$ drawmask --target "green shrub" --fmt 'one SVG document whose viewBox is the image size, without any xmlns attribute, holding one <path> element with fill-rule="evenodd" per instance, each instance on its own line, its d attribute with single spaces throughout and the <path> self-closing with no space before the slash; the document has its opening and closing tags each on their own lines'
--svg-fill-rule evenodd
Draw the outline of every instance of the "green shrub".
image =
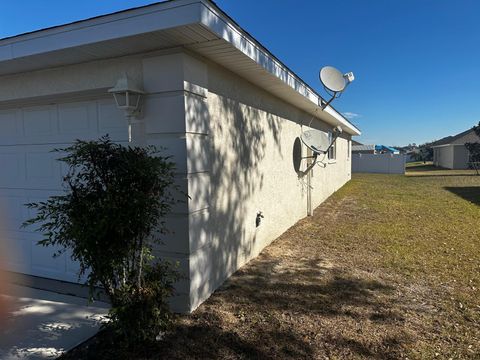
<svg viewBox="0 0 480 360">
<path fill-rule="evenodd" d="M 147 266 L 144 270 L 144 278 L 146 286 L 139 288 L 131 284 L 126 284 L 117 291 L 115 305 L 110 312 L 111 326 L 117 335 L 122 339 L 142 343 L 149 342 L 162 339 L 173 320 L 173 318 L 166 301 L 158 301 L 162 299 L 166 299 L 172 295 L 174 281 L 178 279 L 178 273 L 173 271 L 169 263 L 165 262 Z"/>
<path fill-rule="evenodd" d="M 54 151 L 64 154 L 59 160 L 68 165 L 68 171 L 63 179 L 65 194 L 51 197 L 46 201 L 26 205 L 36 210 L 38 214 L 23 225 L 37 224 L 44 237 L 39 243 L 44 246 L 59 246 L 61 250 L 56 255 L 70 249 L 72 258 L 80 264 L 79 278 L 85 274 L 92 299 L 94 287 L 101 286 L 109 297 L 112 305 L 109 325 L 122 335 L 127 344 L 154 339 L 170 325 L 172 317 L 166 302 L 173 292 L 173 283 L 179 279 L 173 266 L 152 256 L 152 248 L 167 231 L 164 220 L 175 202 L 173 192 L 178 191 L 174 185 L 174 165 L 168 157 L 162 157 L 154 147 L 126 147 L 113 143 L 107 136 L 95 141 L 76 141 L 72 146 Z"/>
</svg>

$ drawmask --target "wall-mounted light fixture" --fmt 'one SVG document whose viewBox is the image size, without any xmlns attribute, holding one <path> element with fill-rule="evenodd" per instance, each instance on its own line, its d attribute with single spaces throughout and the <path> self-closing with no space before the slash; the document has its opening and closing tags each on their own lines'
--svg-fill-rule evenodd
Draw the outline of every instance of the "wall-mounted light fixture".
<svg viewBox="0 0 480 360">
<path fill-rule="evenodd" d="M 123 110 L 128 121 L 128 132 L 129 142 L 132 142 L 131 127 L 132 123 L 140 117 L 141 113 L 141 102 L 142 96 L 146 93 L 141 88 L 141 87 L 136 84 L 125 74 L 122 78 L 119 79 L 114 87 L 108 90 L 109 93 L 113 94 L 117 107 L 121 110 Z"/>
</svg>

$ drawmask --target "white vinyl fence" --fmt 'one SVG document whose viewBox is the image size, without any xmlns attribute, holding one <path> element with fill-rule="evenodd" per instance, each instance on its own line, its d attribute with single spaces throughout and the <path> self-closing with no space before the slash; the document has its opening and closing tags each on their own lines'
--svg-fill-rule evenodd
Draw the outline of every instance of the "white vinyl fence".
<svg viewBox="0 0 480 360">
<path fill-rule="evenodd" d="M 361 172 L 366 173 L 374 173 L 397 174 L 405 174 L 405 154 L 352 154 L 352 172 L 355 173 Z"/>
</svg>

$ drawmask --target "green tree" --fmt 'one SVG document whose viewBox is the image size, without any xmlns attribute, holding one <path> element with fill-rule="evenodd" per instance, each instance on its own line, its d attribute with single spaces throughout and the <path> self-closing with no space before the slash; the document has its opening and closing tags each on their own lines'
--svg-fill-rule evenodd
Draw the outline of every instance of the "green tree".
<svg viewBox="0 0 480 360">
<path fill-rule="evenodd" d="M 420 152 L 422 160 L 424 163 L 428 161 L 432 161 L 433 159 L 433 149 L 430 144 L 431 143 L 427 143 L 420 146 Z"/>
<path fill-rule="evenodd" d="M 433 148 L 431 147 L 431 143 L 424 143 L 426 144 L 419 145 L 418 149 L 419 151 L 418 152 L 414 154 L 415 161 L 423 161 L 424 163 L 428 161 L 432 161 L 433 159 Z"/>
<path fill-rule="evenodd" d="M 480 144 L 477 140 L 477 142 L 473 142 L 465 143 L 465 146 L 469 152 L 469 157 L 471 162 L 480 162 Z M 473 129 L 476 135 L 480 138 L 480 123 L 479 121 L 478 125 L 474 126 Z"/>
<path fill-rule="evenodd" d="M 113 143 L 107 136 L 95 141 L 76 141 L 71 147 L 53 150 L 64 156 L 59 159 L 68 166 L 68 171 L 63 180 L 65 192 L 61 195 L 51 197 L 43 202 L 26 204 L 36 210 L 38 214 L 23 225 L 37 224 L 44 237 L 38 244 L 45 246 L 59 246 L 61 250 L 55 256 L 69 249 L 73 260 L 80 264 L 80 276 L 85 275 L 93 297 L 94 288 L 101 285 L 112 303 L 110 325 L 128 341 L 151 340 L 170 325 L 171 317 L 167 302 L 168 297 L 173 294 L 173 286 L 178 277 L 173 266 L 154 257 L 152 253 L 153 247 L 167 231 L 164 220 L 174 203 L 174 165 L 168 157 L 162 157 L 154 147 L 126 147 Z"/>
</svg>

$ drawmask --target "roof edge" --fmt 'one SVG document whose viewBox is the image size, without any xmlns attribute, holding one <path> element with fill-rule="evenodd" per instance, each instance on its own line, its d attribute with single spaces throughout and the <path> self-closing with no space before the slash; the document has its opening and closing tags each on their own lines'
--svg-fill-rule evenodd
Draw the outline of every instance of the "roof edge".
<svg viewBox="0 0 480 360">
<path fill-rule="evenodd" d="M 360 129 L 345 117 L 331 105 L 328 105 L 324 110 L 319 104 L 326 102 L 324 98 L 304 80 L 286 65 L 271 52 L 260 42 L 256 39 L 230 16 L 224 11 L 212 0 L 198 0 L 206 6 L 210 6 L 210 10 L 214 9 L 218 17 L 224 16 L 226 19 L 225 23 L 233 28 L 246 38 L 261 51 L 263 52 L 287 72 L 295 79 L 304 86 L 306 90 L 309 94 L 301 94 L 313 102 L 316 107 L 315 112 L 319 109 L 324 111 L 337 120 L 343 126 L 350 129 L 352 135 L 361 135 Z M 204 25 L 215 31 L 215 26 L 213 26 L 206 21 Z M 219 36 L 223 36 L 224 40 L 233 40 L 225 37 L 226 33 L 220 33 L 216 31 Z M 314 99 L 311 98 L 313 94 Z"/>
<path fill-rule="evenodd" d="M 85 32 L 81 37 L 75 34 L 76 30 L 82 31 L 97 26 L 109 26 L 115 22 L 144 15 L 150 15 L 162 10 L 184 8 L 189 5 L 203 5 L 206 10 L 198 14 L 196 8 L 188 13 L 182 12 L 180 18 L 170 24 L 159 24 L 155 25 L 160 29 L 173 25 L 187 25 L 191 23 L 199 23 L 205 26 L 213 33 L 224 39 L 258 64 L 285 84 L 312 103 L 312 110 L 304 109 L 321 119 L 330 118 L 332 122 L 338 123 L 346 131 L 352 135 L 361 135 L 360 130 L 337 110 L 330 105 L 323 110 L 320 106 L 324 100 L 321 95 L 286 65 L 282 62 L 227 14 L 213 0 L 168 0 L 90 18 L 0 39 L 0 62 L 27 58 L 35 55 L 47 53 L 53 51 L 74 48 L 81 45 L 83 40 L 92 43 L 107 40 L 115 37 L 120 38 L 135 34 L 140 31 L 149 32 L 154 24 L 150 22 L 149 27 L 116 33 L 112 30 L 108 32 L 96 31 L 89 29 L 87 37 Z M 60 45 L 51 39 L 46 48 L 42 48 L 42 41 L 50 35 L 55 36 L 60 34 L 65 41 L 70 38 L 70 42 Z M 322 112 L 324 116 L 319 117 Z M 316 112 L 320 109 L 321 113 Z"/>
</svg>

